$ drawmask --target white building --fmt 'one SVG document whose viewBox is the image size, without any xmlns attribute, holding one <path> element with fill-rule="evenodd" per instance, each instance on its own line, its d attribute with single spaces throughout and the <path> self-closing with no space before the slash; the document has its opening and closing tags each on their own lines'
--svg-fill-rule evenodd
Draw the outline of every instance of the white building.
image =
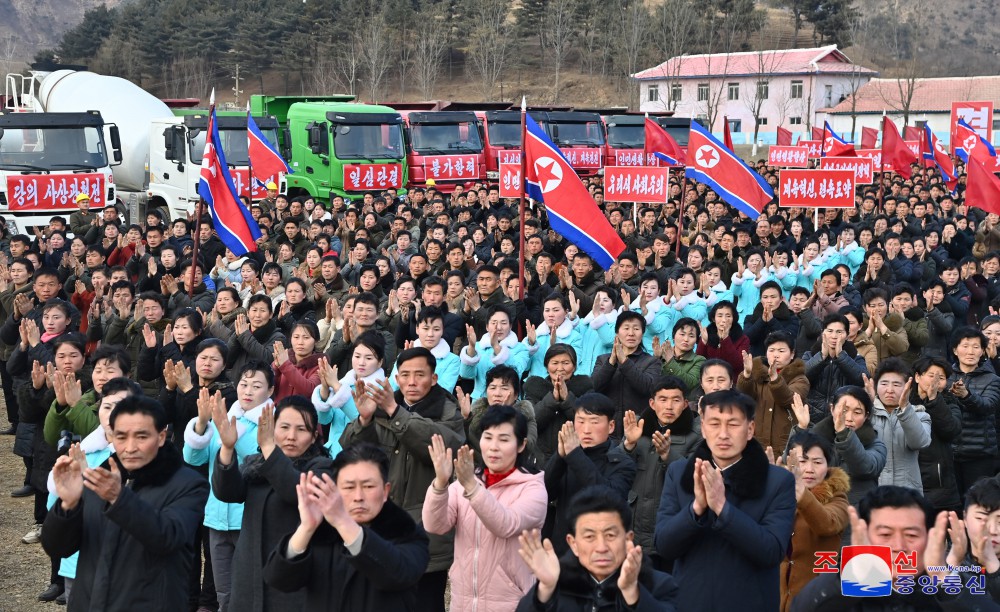
<svg viewBox="0 0 1000 612">
<path fill-rule="evenodd" d="M 939 140 L 946 144 L 950 142 L 950 126 L 952 102 L 992 102 L 994 110 L 1000 108 L 1000 76 L 979 76 L 973 77 L 938 78 L 917 79 L 912 81 L 892 79 L 872 79 L 858 89 L 855 94 L 832 107 L 817 112 L 817 120 L 821 126 L 823 121 L 828 120 L 833 130 L 851 141 L 852 116 L 854 120 L 855 143 L 859 141 L 863 126 L 880 130 L 883 113 L 890 117 L 898 128 L 903 125 L 904 117 L 902 99 L 910 98 L 907 125 L 920 127 L 928 123 Z M 994 111 L 992 123 L 993 143 L 1000 141 L 1000 116 Z"/>
<path fill-rule="evenodd" d="M 748 143 L 753 136 L 755 116 L 760 120 L 759 140 L 774 142 L 776 128 L 780 126 L 795 132 L 806 132 L 817 120 L 817 110 L 835 106 L 878 73 L 870 69 L 854 64 L 834 45 L 826 47 L 722 54 L 689 55 L 674 57 L 659 65 L 632 75 L 640 84 L 640 110 L 648 112 L 673 111 L 676 116 L 701 118 L 707 123 L 714 107 L 712 131 L 721 132 L 723 117 L 728 118 L 735 143 Z"/>
</svg>

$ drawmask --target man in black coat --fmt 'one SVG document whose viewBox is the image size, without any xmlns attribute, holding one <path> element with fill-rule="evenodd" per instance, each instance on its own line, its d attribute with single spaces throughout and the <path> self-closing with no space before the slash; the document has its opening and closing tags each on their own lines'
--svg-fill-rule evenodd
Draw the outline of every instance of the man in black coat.
<svg viewBox="0 0 1000 612">
<path fill-rule="evenodd" d="M 549 459 L 544 470 L 545 482 L 550 504 L 544 532 L 553 541 L 557 555 L 563 555 L 568 549 L 566 537 L 571 531 L 572 525 L 570 520 L 573 510 L 570 499 L 585 487 L 598 484 L 608 487 L 626 502 L 637 471 L 635 463 L 622 448 L 609 438 L 615 429 L 614 406 L 608 398 L 598 393 L 586 393 L 576 401 L 573 420 L 565 423 L 559 433 L 558 452 Z"/>
<path fill-rule="evenodd" d="M 195 535 L 201 523 L 210 488 L 206 480 L 184 464 L 174 445 L 167 442 L 167 416 L 157 401 L 141 396 L 122 398 L 110 415 L 116 450 L 105 467 L 89 468 L 79 444 L 58 459 L 52 473 L 58 499 L 44 521 L 41 542 L 47 554 L 58 559 L 80 552 L 76 580 L 67 605 L 70 611 L 107 610 L 181 610 L 187 607 L 189 575 L 194 553 Z"/>
<path fill-rule="evenodd" d="M 566 536 L 571 552 L 558 557 L 550 541 L 541 542 L 537 532 L 522 533 L 519 553 L 538 579 L 538 583 L 519 602 L 517 612 L 542 612 L 551 610 L 589 612 L 645 611 L 666 612 L 676 610 L 677 585 L 669 574 L 654 570 L 642 547 L 633 544 L 633 532 L 626 530 L 631 518 L 627 503 L 620 499 L 616 492 L 600 486 L 590 486 L 572 499 L 571 533 Z"/>
<path fill-rule="evenodd" d="M 754 400 L 738 391 L 726 390 L 708 394 L 703 398 L 701 428 L 704 440 L 687 460 L 673 462 L 667 470 L 656 527 L 654 541 L 657 552 L 668 562 L 673 561 L 674 574 L 680 586 L 678 608 L 682 610 L 736 610 L 770 612 L 779 608 L 779 567 L 787 552 L 795 520 L 796 506 L 794 477 L 787 470 L 770 465 L 763 449 L 754 438 Z M 721 576 L 726 586 L 720 588 Z"/>
<path fill-rule="evenodd" d="M 333 476 L 302 475 L 297 489 L 300 524 L 294 532 L 282 540 L 271 554 L 264 569 L 265 581 L 275 589 L 289 592 L 306 588 L 306 611 L 349 610 L 353 612 L 410 610 L 417 611 L 417 585 L 430 560 L 428 536 L 407 512 L 389 500 L 389 459 L 377 445 L 361 442 L 348 447 L 339 454 L 333 465 Z"/>
</svg>

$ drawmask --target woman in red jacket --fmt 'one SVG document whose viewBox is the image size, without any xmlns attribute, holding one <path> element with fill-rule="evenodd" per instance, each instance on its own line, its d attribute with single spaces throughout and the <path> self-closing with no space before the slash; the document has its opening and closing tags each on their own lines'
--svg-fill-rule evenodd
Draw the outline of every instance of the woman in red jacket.
<svg viewBox="0 0 1000 612">
<path fill-rule="evenodd" d="M 303 320 L 293 324 L 290 335 L 291 351 L 276 341 L 274 348 L 275 393 L 273 398 L 275 402 L 291 395 L 302 395 L 310 398 L 314 389 L 319 384 L 318 363 L 322 354 L 315 351 L 320 336 L 317 325 L 313 321 Z"/>
<path fill-rule="evenodd" d="M 749 350 L 749 338 L 745 335 L 737 319 L 738 315 L 736 308 L 730 301 L 724 300 L 716 304 L 709 313 L 709 319 L 710 323 L 707 328 L 702 327 L 700 340 L 696 353 L 708 359 L 718 358 L 727 361 L 732 367 L 734 371 L 741 371 L 743 367 L 742 353 Z"/>
</svg>

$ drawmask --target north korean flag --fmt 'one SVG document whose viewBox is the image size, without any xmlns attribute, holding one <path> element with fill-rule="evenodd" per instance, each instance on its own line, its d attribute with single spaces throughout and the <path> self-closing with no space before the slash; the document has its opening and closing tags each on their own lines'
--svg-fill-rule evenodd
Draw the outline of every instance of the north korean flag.
<svg viewBox="0 0 1000 612">
<path fill-rule="evenodd" d="M 774 192 L 768 183 L 702 126 L 692 120 L 688 146 L 688 150 L 692 157 L 686 170 L 686 177 L 708 184 L 724 201 L 737 208 L 752 219 L 756 219 L 774 198 Z"/>
<path fill-rule="evenodd" d="M 198 186 L 199 195 L 207 204 L 220 239 L 236 256 L 242 256 L 248 252 L 257 250 L 256 241 L 261 235 L 259 226 L 238 196 L 220 140 L 217 125 L 214 106 L 209 116 L 208 137 L 205 147 Z"/>
<path fill-rule="evenodd" d="M 826 122 L 824 125 L 822 148 L 821 155 L 825 157 L 834 157 L 843 156 L 856 157 L 857 155 L 853 143 L 848 142 L 837 135 Z"/>
<path fill-rule="evenodd" d="M 954 192 L 958 182 L 953 162 L 942 143 L 935 136 L 929 126 L 926 123 L 920 133 L 921 148 L 923 163 L 925 167 L 937 166 L 944 180 L 950 191 Z"/>
<path fill-rule="evenodd" d="M 289 174 L 294 173 L 271 142 L 261 132 L 249 111 L 247 115 L 248 137 L 248 151 L 251 168 L 255 176 L 268 177 L 272 176 L 277 177 L 281 174 Z"/>
<path fill-rule="evenodd" d="M 988 168 L 994 168 L 996 161 L 996 152 L 993 146 L 966 123 L 963 119 L 958 119 L 956 127 L 956 141 L 955 152 L 957 156 L 967 163 L 970 157 L 976 158 Z"/>
<path fill-rule="evenodd" d="M 524 145 L 525 166 L 526 170 L 525 189 L 528 196 L 538 202 L 543 202 L 548 213 L 551 228 L 589 255 L 605 270 L 609 269 L 626 246 L 595 202 L 559 148 L 552 143 L 541 128 L 530 116 L 526 115 L 526 135 Z"/>
<path fill-rule="evenodd" d="M 647 153 L 651 153 L 661 160 L 672 166 L 683 166 L 687 164 L 685 152 L 671 135 L 653 120 L 647 117 L 645 121 L 645 148 Z"/>
</svg>

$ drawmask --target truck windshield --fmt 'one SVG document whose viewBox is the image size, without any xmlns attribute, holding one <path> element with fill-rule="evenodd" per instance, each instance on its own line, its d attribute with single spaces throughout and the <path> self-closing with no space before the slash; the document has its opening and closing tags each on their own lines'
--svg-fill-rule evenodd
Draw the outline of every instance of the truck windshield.
<svg viewBox="0 0 1000 612">
<path fill-rule="evenodd" d="M 428 123 L 412 124 L 410 130 L 413 150 L 419 153 L 439 154 L 444 153 L 481 153 L 483 147 L 477 126 L 470 122 L 457 122 L 452 124 L 434 123 Z M 338 139 L 338 148 L 340 144 Z"/>
<path fill-rule="evenodd" d="M 635 149 L 644 147 L 645 131 L 644 125 L 608 125 L 608 143 L 615 148 Z"/>
<path fill-rule="evenodd" d="M 402 159 L 404 155 L 401 124 L 355 124 L 332 124 L 333 133 L 334 153 L 337 159 L 348 160 L 361 159 L 373 161 L 377 159 Z"/>
<path fill-rule="evenodd" d="M 62 127 L 45 126 L 39 127 L 6 129 L 0 138 L 0 169 L 45 171 L 54 170 L 95 169 L 107 166 L 108 162 L 102 130 L 95 126 L 84 126 Z"/>
<path fill-rule="evenodd" d="M 604 139 L 600 123 L 596 121 L 590 122 L 552 122 L 550 129 L 556 145 L 604 145 Z"/>
<path fill-rule="evenodd" d="M 688 144 L 690 133 L 690 128 L 685 126 L 669 126 L 664 128 L 666 132 L 672 136 L 679 146 L 686 147 Z"/>
<path fill-rule="evenodd" d="M 219 134 L 226 160 L 230 166 L 240 167 L 249 165 L 248 143 L 246 127 L 238 129 L 220 129 Z M 206 139 L 206 130 L 193 130 L 189 134 L 191 163 L 200 164 L 203 157 Z M 275 129 L 261 129 L 264 136 L 276 147 L 277 134 Z"/>
<path fill-rule="evenodd" d="M 500 147 L 508 147 L 517 148 L 521 146 L 521 127 L 520 123 L 511 123 L 489 122 L 488 127 L 489 142 L 491 146 Z"/>
</svg>

